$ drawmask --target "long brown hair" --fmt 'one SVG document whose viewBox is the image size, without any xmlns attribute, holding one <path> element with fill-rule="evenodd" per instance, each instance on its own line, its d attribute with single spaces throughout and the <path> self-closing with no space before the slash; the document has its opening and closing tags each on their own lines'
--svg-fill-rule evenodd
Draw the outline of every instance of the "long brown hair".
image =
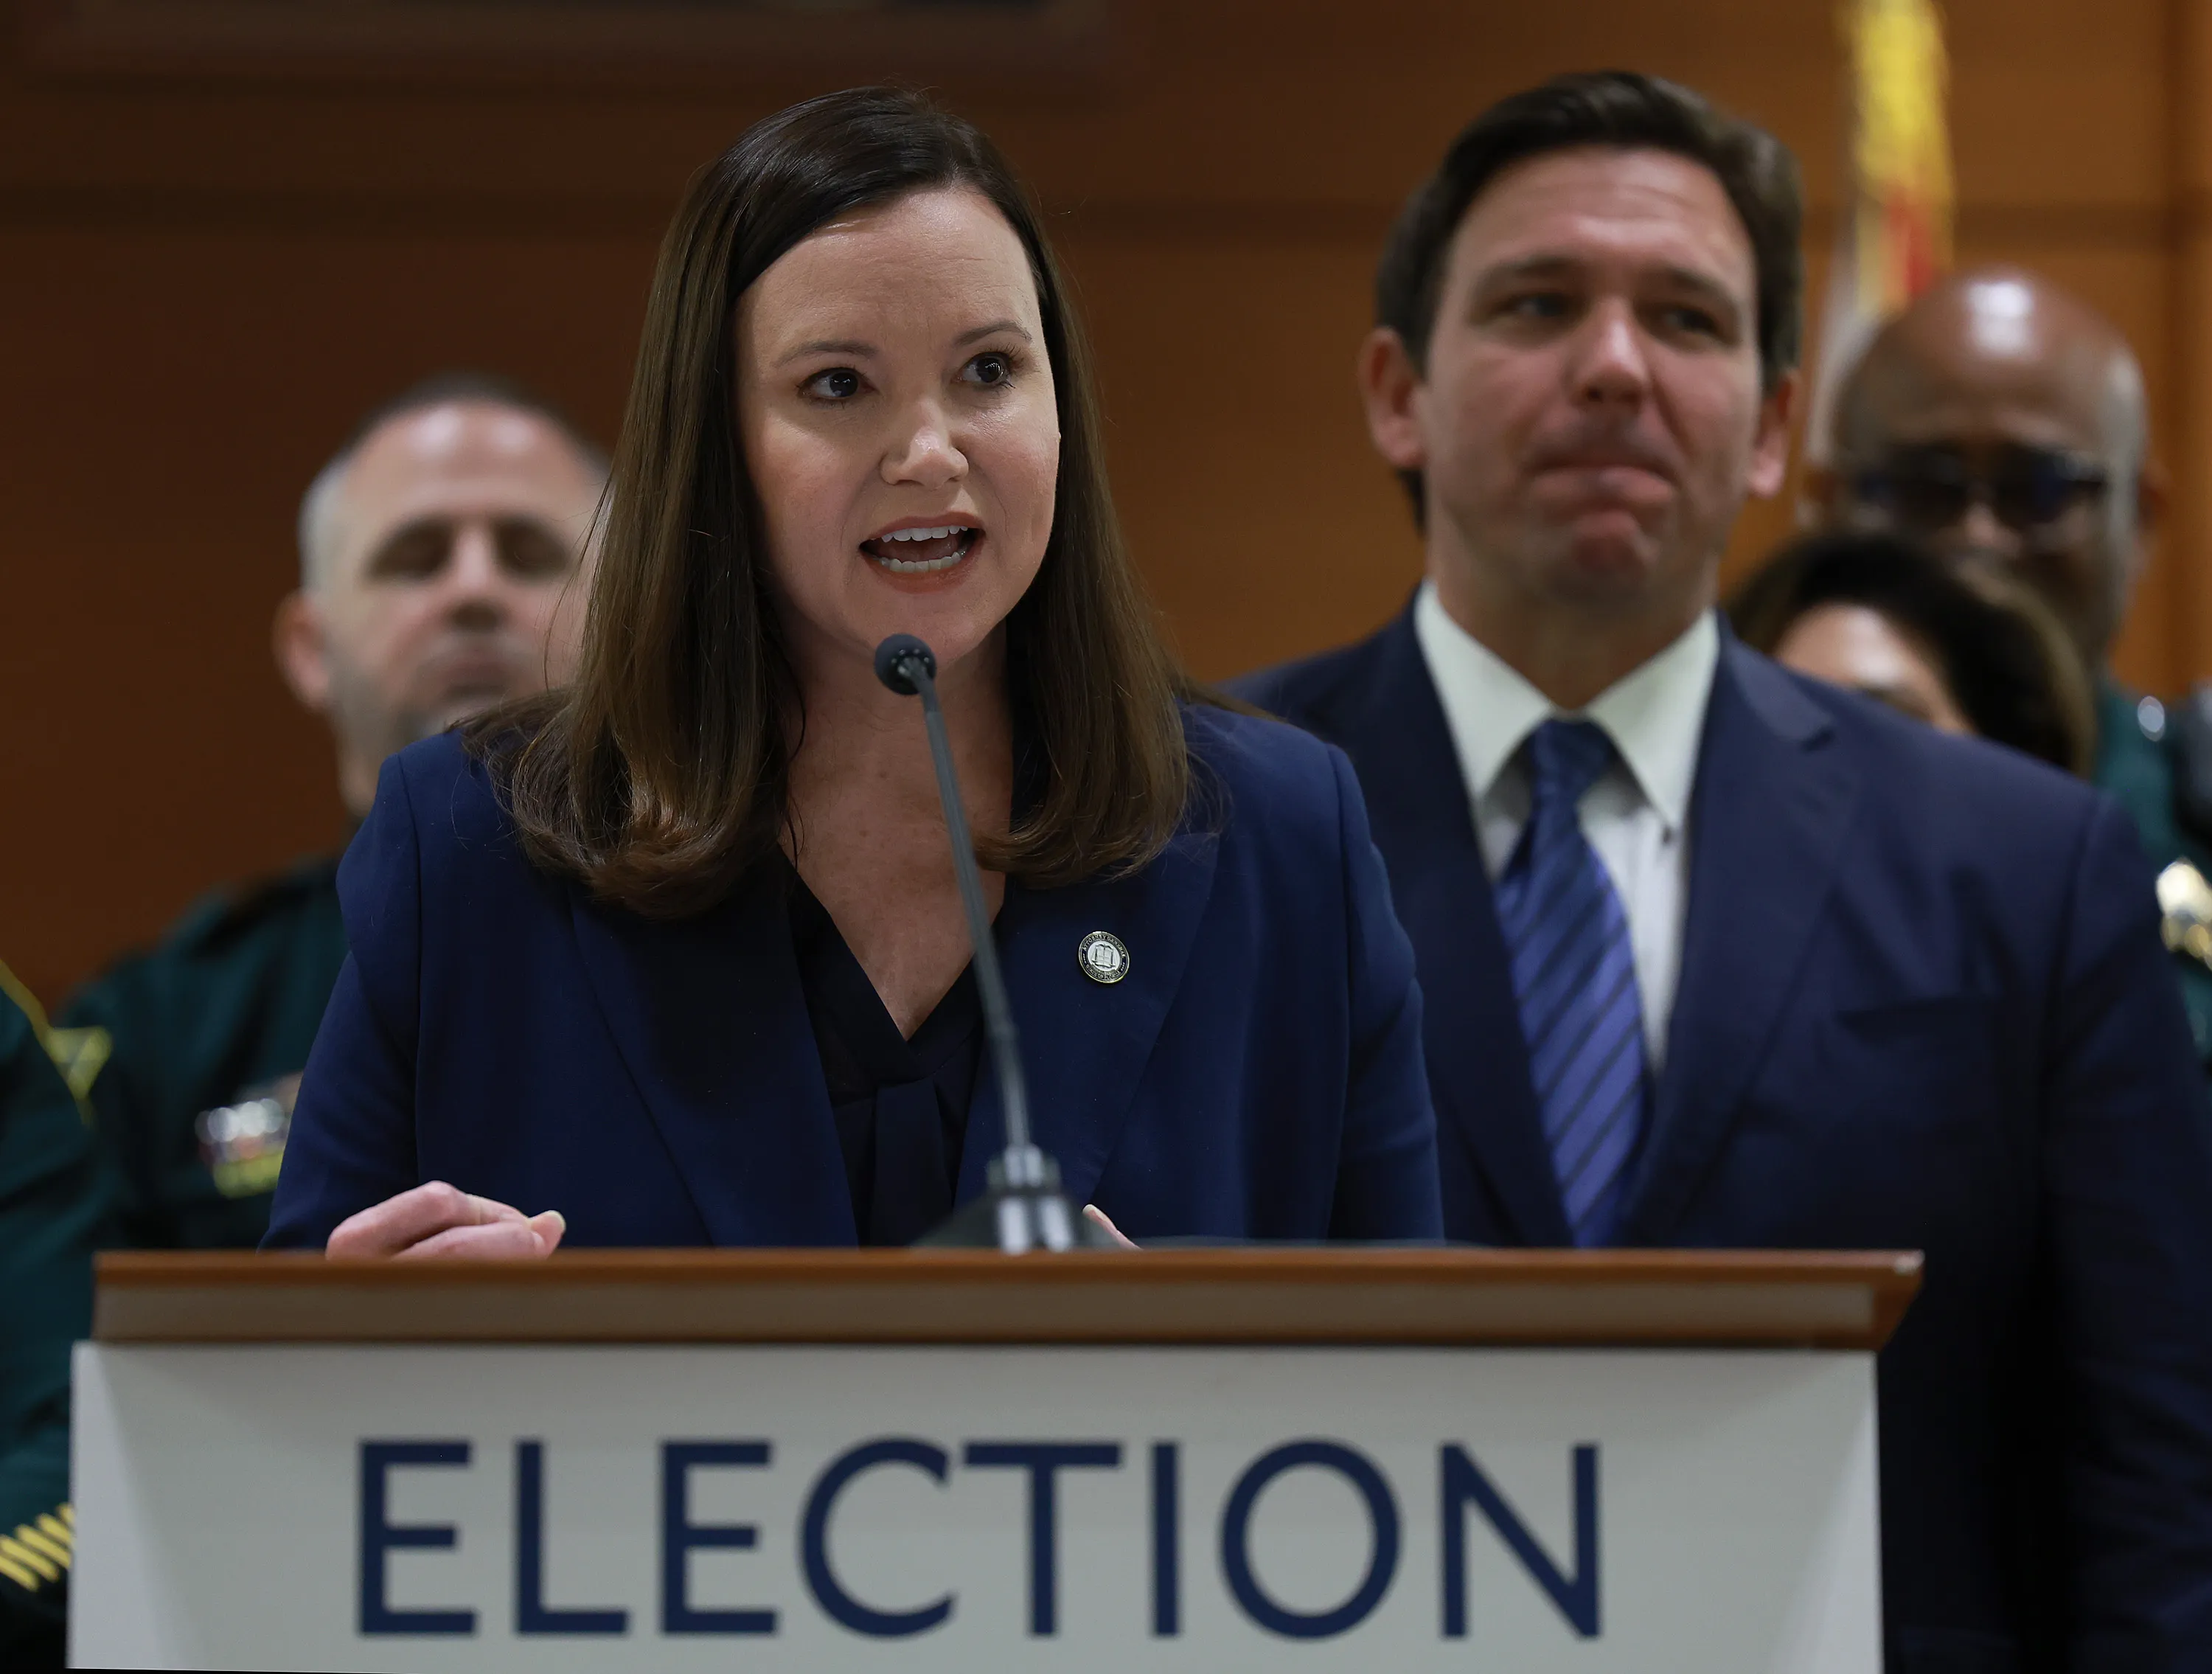
<svg viewBox="0 0 2212 1674">
<path fill-rule="evenodd" d="M 760 122 L 696 177 L 660 248 L 632 391 L 615 455 L 578 679 L 567 691 L 487 715 L 468 728 L 469 746 L 491 762 L 527 852 L 541 867 L 584 881 L 594 896 L 653 916 L 676 917 L 708 909 L 775 846 L 787 816 L 791 740 L 802 703 L 771 594 L 763 515 L 736 425 L 734 321 L 739 296 L 778 258 L 832 219 L 921 190 L 963 186 L 991 201 L 1024 243 L 1036 284 L 1061 433 L 1055 516 L 1038 575 L 1006 621 L 1007 689 L 1021 731 L 1038 752 L 1039 794 L 1005 840 L 978 843 L 984 864 L 1045 887 L 1140 865 L 1160 851 L 1182 819 L 1193 776 L 1176 701 L 1202 696 L 1164 647 L 1127 554 L 1107 484 L 1088 354 L 1035 208 L 996 149 L 976 128 L 904 90 L 868 88 L 811 99 Z"/>
</svg>

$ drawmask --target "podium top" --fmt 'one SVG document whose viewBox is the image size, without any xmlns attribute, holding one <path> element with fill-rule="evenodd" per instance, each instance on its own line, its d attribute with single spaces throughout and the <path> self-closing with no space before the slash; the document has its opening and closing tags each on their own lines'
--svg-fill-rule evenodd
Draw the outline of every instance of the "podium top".
<svg viewBox="0 0 2212 1674">
<path fill-rule="evenodd" d="M 110 1253 L 99 1257 L 94 1336 L 103 1342 L 360 1343 L 1208 1344 L 1244 1346 L 1703 1346 L 1878 1349 L 1921 1283 L 1922 1257 L 1907 1253 L 1232 1247 L 1012 1257 L 970 1251 L 621 1251 L 563 1252 L 539 1263 L 332 1263 L 318 1255 Z"/>
</svg>

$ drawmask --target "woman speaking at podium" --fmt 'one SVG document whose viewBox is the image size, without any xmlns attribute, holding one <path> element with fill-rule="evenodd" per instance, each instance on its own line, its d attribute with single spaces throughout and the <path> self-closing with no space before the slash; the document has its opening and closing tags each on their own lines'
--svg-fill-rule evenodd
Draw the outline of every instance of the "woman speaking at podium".
<svg viewBox="0 0 2212 1674">
<path fill-rule="evenodd" d="M 810 100 L 760 123 L 698 178 L 663 245 L 614 470 L 576 684 L 393 757 L 340 875 L 351 952 L 301 1088 L 267 1242 L 345 1255 L 539 1255 L 561 1240 L 593 1245 L 907 1244 L 978 1191 L 1004 1126 L 921 708 L 878 679 L 876 647 L 898 632 L 928 642 L 1021 1038 L 1038 1146 L 1058 1160 L 1070 1199 L 1094 1204 L 1131 1237 L 1427 1239 L 1440 1235 L 1436 1160 L 1412 961 L 1347 762 L 1301 733 L 1212 704 L 1164 649 L 1120 539 L 1079 332 L 1033 208 L 988 139 L 913 94 L 869 89 Z"/>
</svg>

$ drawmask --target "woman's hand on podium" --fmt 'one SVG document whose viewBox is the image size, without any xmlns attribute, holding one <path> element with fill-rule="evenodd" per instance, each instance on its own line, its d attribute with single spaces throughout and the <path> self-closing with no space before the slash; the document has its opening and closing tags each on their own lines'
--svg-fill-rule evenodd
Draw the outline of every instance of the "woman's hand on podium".
<svg viewBox="0 0 2212 1674">
<path fill-rule="evenodd" d="M 333 1231 L 325 1245 L 326 1257 L 337 1260 L 434 1257 L 492 1260 L 541 1258 L 552 1253 L 565 1232 L 565 1219 L 555 1209 L 528 1216 L 509 1205 L 466 1193 L 443 1181 L 432 1181 L 407 1190 L 349 1217 Z"/>
<path fill-rule="evenodd" d="M 1110 1218 L 1095 1204 L 1085 1204 L 1083 1212 L 1085 1216 L 1109 1234 L 1118 1247 L 1133 1251 L 1141 1248 L 1121 1232 Z"/>
</svg>

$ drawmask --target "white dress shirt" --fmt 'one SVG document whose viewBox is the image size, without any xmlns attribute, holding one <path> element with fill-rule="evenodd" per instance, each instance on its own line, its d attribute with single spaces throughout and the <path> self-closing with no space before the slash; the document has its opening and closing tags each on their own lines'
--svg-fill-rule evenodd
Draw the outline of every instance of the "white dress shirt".
<svg viewBox="0 0 2212 1674">
<path fill-rule="evenodd" d="M 1718 630 L 1710 612 L 1670 645 L 1601 693 L 1582 712 L 1562 711 L 1496 654 L 1450 619 L 1429 584 L 1422 585 L 1414 608 L 1415 633 L 1454 740 L 1485 864 L 1493 883 L 1509 864 L 1529 813 L 1531 792 L 1521 746 L 1548 718 L 1587 719 L 1601 727 L 1615 746 L 1616 758 L 1577 804 L 1578 822 L 1621 900 L 1632 940 L 1649 1064 L 1655 1077 L 1662 1067 L 1668 1029 L 1680 973 L 1689 884 L 1687 819 L 1702 731 L 1719 652 Z"/>
</svg>

